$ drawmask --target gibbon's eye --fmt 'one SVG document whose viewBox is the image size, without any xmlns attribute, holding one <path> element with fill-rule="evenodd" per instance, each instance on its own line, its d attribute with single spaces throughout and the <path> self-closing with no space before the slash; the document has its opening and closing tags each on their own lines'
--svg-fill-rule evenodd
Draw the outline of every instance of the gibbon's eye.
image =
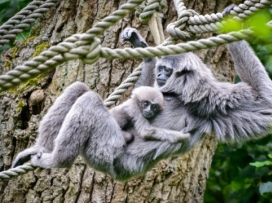
<svg viewBox="0 0 272 203">
<path fill-rule="evenodd" d="M 171 75 L 172 73 L 172 68 L 166 67 L 165 66 L 165 71 L 166 75 Z"/>
<path fill-rule="evenodd" d="M 149 101 L 142 101 L 142 106 L 145 107 L 149 106 Z"/>
<path fill-rule="evenodd" d="M 159 73 L 160 72 L 164 69 L 166 68 L 163 66 L 159 66 L 158 69 Z"/>
<path fill-rule="evenodd" d="M 161 72 L 163 68 L 163 66 L 159 66 L 158 69 L 159 72 Z"/>
<path fill-rule="evenodd" d="M 151 110 L 155 112 L 159 111 L 160 109 L 159 105 L 157 104 L 151 104 Z"/>
</svg>

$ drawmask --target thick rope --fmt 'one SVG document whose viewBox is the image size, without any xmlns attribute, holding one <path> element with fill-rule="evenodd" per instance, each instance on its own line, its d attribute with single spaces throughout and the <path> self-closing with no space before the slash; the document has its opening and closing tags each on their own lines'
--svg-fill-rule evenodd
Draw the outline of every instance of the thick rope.
<svg viewBox="0 0 272 203">
<path fill-rule="evenodd" d="M 227 34 L 223 34 L 205 39 L 201 39 L 197 41 L 191 41 L 174 45 L 162 46 L 142 48 L 135 48 L 115 49 L 105 48 L 101 49 L 101 57 L 109 59 L 125 59 L 132 58 L 130 59 L 141 58 L 150 58 L 158 56 L 164 56 L 178 54 L 193 51 L 214 47 L 225 44 L 237 41 L 244 39 L 248 39 L 253 32 L 250 30 L 242 30 L 237 32 L 231 32 Z"/>
<path fill-rule="evenodd" d="M 188 13 L 188 10 L 186 10 L 185 11 L 183 2 L 181 2 L 181 7 L 180 5 L 181 10 L 180 13 L 182 13 L 186 12 L 189 17 L 187 22 L 183 17 L 180 21 L 175 22 L 180 25 L 184 24 L 186 25 L 180 26 L 176 25 L 175 27 L 171 24 L 168 25 L 167 30 L 170 35 L 175 38 L 179 38 L 183 40 L 187 37 L 179 33 L 187 31 L 187 33 L 194 34 L 199 34 L 207 32 L 215 32 L 219 29 L 218 28 L 222 27 L 222 22 L 220 21 L 224 18 L 223 17 L 222 13 L 219 13 L 207 15 L 197 15 Z M 272 0 L 246 0 L 245 2 L 234 7 L 232 11 L 230 13 L 234 15 L 237 20 L 242 20 L 256 12 L 271 5 L 272 1 Z M 182 15 L 186 15 L 184 14 L 179 14 Z"/>
<path fill-rule="evenodd" d="M 34 171 L 36 167 L 32 166 L 32 164 L 28 163 L 25 164 L 20 166 L 19 166 L 15 168 L 12 168 L 6 171 L 0 172 L 0 180 L 8 180 L 14 177 L 21 176 L 19 175 L 25 174 L 30 171 Z"/>
<path fill-rule="evenodd" d="M 128 88 L 133 86 L 138 79 L 141 74 L 142 68 L 141 64 L 140 66 L 135 69 L 128 77 L 128 78 L 123 81 L 114 91 L 114 92 L 110 94 L 108 98 L 104 101 L 105 105 L 108 107 L 116 103 L 117 100 L 121 97 L 123 93 L 127 91 Z"/>
<path fill-rule="evenodd" d="M 42 17 L 45 12 L 46 12 L 60 0 L 56 0 L 38 1 L 38 0 L 32 2 L 13 17 L 5 23 L 0 27 L 0 47 L 5 44 L 8 43 L 15 38 L 17 34 L 22 33 L 25 28 L 29 27 L 30 24 L 39 18 Z"/>
<path fill-rule="evenodd" d="M 170 23 L 167 27 L 166 31 L 168 32 L 171 37 L 172 38 L 168 38 L 164 44 L 165 45 L 174 40 L 178 38 L 179 38 L 185 41 L 189 40 L 193 38 L 194 38 L 194 34 L 189 32 L 185 31 L 184 30 L 186 26 L 190 16 L 194 15 L 193 14 L 192 10 L 188 10 L 185 6 L 183 1 L 181 0 L 175 0 L 174 3 L 175 3 L 175 7 L 177 11 L 178 15 L 178 19 L 176 22 Z"/>
<path fill-rule="evenodd" d="M 201 39 L 197 41 L 192 41 L 184 43 L 173 45 L 142 48 L 111 49 L 109 48 L 101 48 L 95 51 L 95 55 L 99 58 L 99 52 L 101 57 L 109 59 L 117 59 L 140 58 L 145 58 L 159 56 L 164 56 L 168 55 L 184 53 L 190 51 L 194 51 L 202 49 L 209 48 L 228 43 L 238 41 L 243 39 L 247 39 L 253 31 L 247 30 L 242 30 L 242 31 L 227 33 L 229 34 L 222 34 L 215 37 L 211 37 L 206 39 Z M 24 66 L 20 66 L 9 72 L 5 75 L 0 76 L 0 91 L 6 90 L 16 86 L 22 82 L 52 68 L 50 65 L 54 66 L 55 63 L 59 63 L 65 60 L 58 55 L 52 58 L 57 62 L 51 63 L 52 60 L 45 61 L 45 64 L 39 65 L 37 63 L 41 56 L 35 57 L 33 61 L 26 62 Z M 74 58 L 73 54 L 65 53 L 70 59 Z M 77 54 L 81 52 L 78 50 Z M 86 51 L 88 48 L 86 45 Z M 32 69 L 35 67 L 37 69 Z"/>
<path fill-rule="evenodd" d="M 131 49 L 133 48 L 119 49 L 102 48 L 94 50 L 95 56 L 99 57 L 99 52 L 101 57 L 111 59 L 141 58 L 145 58 L 158 56 L 162 56 L 174 54 L 178 54 L 190 51 L 194 51 L 207 48 L 213 47 L 224 44 L 248 38 L 248 34 L 251 34 L 252 32 L 248 30 L 245 30 L 237 32 L 232 32 L 228 34 L 222 34 L 215 37 L 211 37 L 207 39 L 201 39 L 197 41 L 192 41 L 175 45 L 141 48 Z M 53 47 L 51 50 L 44 52 L 43 56 L 36 57 L 31 61 L 26 62 L 23 66 L 19 66 L 14 69 L 10 71 L 5 75 L 0 76 L 0 91 L 4 91 L 16 86 L 22 82 L 51 69 L 57 64 L 64 62 L 65 59 L 59 55 L 55 56 L 50 61 L 48 57 L 57 53 L 53 51 L 59 51 L 59 52 L 67 50 L 65 46 L 61 47 Z M 70 49 L 70 51 L 78 50 L 75 54 L 63 53 L 66 58 L 73 59 L 79 54 L 85 54 L 85 51 L 87 51 L 89 46 L 85 46 L 83 51 L 79 49 Z M 39 65 L 42 60 L 42 62 L 46 59 L 48 59 L 44 64 Z M 62 45 L 67 45 L 67 43 L 63 43 Z M 64 47 L 66 49 L 60 49 Z"/>
<path fill-rule="evenodd" d="M 100 34 L 107 28 L 116 22 L 134 8 L 141 3 L 141 1 L 131 0 L 131 1 L 123 5 L 120 9 L 104 19 L 103 21 L 97 24 L 93 28 L 89 30 L 84 34 L 76 34 L 68 38 L 63 42 L 56 46 L 49 48 L 49 50 L 43 52 L 38 56 L 20 66 L 18 66 L 14 69 L 10 71 L 5 75 L 0 76 L 0 91 L 7 90 L 16 86 L 21 83 L 42 73 L 54 68 L 58 65 L 67 60 L 81 58 L 86 63 L 93 63 L 98 59 L 100 51 L 102 57 L 111 58 L 121 58 L 116 56 L 119 55 L 123 52 L 118 50 L 117 49 L 116 54 L 112 51 L 107 48 L 104 48 L 101 50 L 100 43 L 99 39 L 94 37 Z M 186 51 L 192 51 L 201 49 L 201 47 L 205 48 L 209 47 L 216 46 L 215 42 L 218 41 L 222 42 L 222 39 L 211 38 L 204 40 L 200 40 L 197 42 L 190 42 L 195 48 L 186 49 L 187 45 L 185 44 L 179 44 L 180 47 L 178 53 L 182 53 Z M 125 53 L 123 58 L 142 57 L 143 53 L 147 51 L 141 50 L 142 53 L 137 56 L 136 54 L 129 56 Z M 170 54 L 174 52 L 172 51 L 169 52 L 164 50 L 159 50 L 165 54 Z M 114 55 L 113 57 L 108 56 L 104 53 L 113 53 Z M 203 44 L 209 43 L 214 45 L 204 46 Z M 160 48 L 153 48 L 152 52 L 157 52 L 153 49 L 158 49 Z M 230 42 L 230 40 L 225 40 L 226 43 Z M 150 53 L 145 55 L 154 56 Z M 223 37 L 228 38 L 224 34 Z M 87 45 L 91 43 L 91 47 Z M 221 42 L 216 45 L 222 44 Z M 266 2 L 268 0 L 262 0 Z M 268 5 L 267 3 L 262 5 Z M 236 39 L 240 41 L 240 38 Z M 160 57 L 162 54 L 160 52 Z M 130 53 L 134 51 L 130 51 Z"/>
<path fill-rule="evenodd" d="M 223 19 L 223 15 L 220 13 L 216 13 L 218 14 L 205 15 L 190 17 L 188 22 L 189 26 L 185 29 L 190 32 L 195 33 L 212 32 L 217 31 L 218 28 L 222 26 L 221 20 Z M 234 15 L 235 15 L 234 19 L 240 20 L 244 19 L 256 12 L 271 5 L 272 1 L 270 0 L 248 0 L 243 3 L 236 6 L 233 9 L 230 13 Z"/>
<path fill-rule="evenodd" d="M 147 0 L 147 2 L 144 2 L 143 9 L 143 11 L 139 14 L 139 18 L 141 22 L 147 22 L 152 16 L 156 11 L 159 11 L 166 7 L 167 3 L 165 0 Z"/>
</svg>

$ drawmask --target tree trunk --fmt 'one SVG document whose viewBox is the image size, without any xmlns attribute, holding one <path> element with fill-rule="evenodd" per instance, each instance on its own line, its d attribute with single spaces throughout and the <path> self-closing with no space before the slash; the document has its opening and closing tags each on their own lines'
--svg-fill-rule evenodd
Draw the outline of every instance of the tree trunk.
<svg viewBox="0 0 272 203">
<path fill-rule="evenodd" d="M 10 180 L 0 182 L 0 202 L 4 203 L 17 202 L 99 202 L 181 202 L 202 202 L 211 161 L 217 143 L 212 136 L 207 136 L 201 145 L 185 155 L 181 156 L 175 156 L 161 162 L 143 176 L 124 183 L 116 182 L 109 177 L 86 166 L 79 157 L 71 169 L 54 169 L 48 170 L 38 169 Z M 93 65 L 87 65 L 79 60 L 72 60 L 59 65 L 55 70 L 33 79 L 15 89 L 0 94 L 0 171 L 8 170 L 17 153 L 32 145 L 37 135 L 37 129 L 39 121 L 53 102 L 67 86 L 76 81 L 83 81 L 93 90 L 97 92 L 105 99 L 139 64 L 142 60 L 111 60 L 101 59 Z M 3 63 L 0 68 L 0 73 L 3 74 L 8 71 L 37 55 L 49 47 L 60 42 L 67 37 L 75 33 L 82 33 L 121 6 L 126 1 L 97 0 L 99 1 L 67 0 L 61 2 L 50 10 L 33 28 L 30 35 L 25 40 L 3 54 Z M 198 54 L 220 80 L 233 81 L 235 74 L 232 68 L 232 64 L 225 46 L 221 46 L 213 49 L 199 51 Z M 125 27 L 136 27 L 147 40 L 149 44 L 154 45 L 148 25 L 141 23 L 132 13 L 107 30 L 100 37 L 103 46 L 113 48 L 129 46 L 120 42 L 119 35 Z M 214 12 L 220 12 L 227 6 L 225 1 L 206 0 L 208 1 L 185 1 L 186 8 L 194 10 L 201 14 L 208 14 Z M 176 12 L 173 1 L 168 0 L 168 7 L 163 11 L 166 17 L 164 28 L 176 19 Z M 36 90 L 41 90 L 44 94 L 38 102 L 32 98 L 40 94 Z M 131 92 L 126 92 L 122 100 L 126 98 Z M 213 34 L 204 34 L 200 37 L 208 37 Z"/>
</svg>

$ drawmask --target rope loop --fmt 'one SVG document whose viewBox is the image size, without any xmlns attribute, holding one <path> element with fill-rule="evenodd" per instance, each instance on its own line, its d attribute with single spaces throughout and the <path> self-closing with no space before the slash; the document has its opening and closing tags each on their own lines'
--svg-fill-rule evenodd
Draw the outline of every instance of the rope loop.
<svg viewBox="0 0 272 203">
<path fill-rule="evenodd" d="M 144 23 L 148 22 L 151 17 L 155 12 L 159 12 L 164 8 L 166 7 L 167 3 L 165 0 L 146 0 L 148 1 L 144 2 L 137 8 L 136 15 L 140 20 L 140 21 Z"/>
<path fill-rule="evenodd" d="M 195 36 L 195 34 L 190 32 L 185 31 L 181 31 L 185 29 L 188 24 L 189 18 L 197 14 L 198 15 L 196 12 L 190 9 L 186 10 L 184 8 L 179 15 L 179 20 L 178 20 L 175 22 L 171 23 L 167 26 L 166 30 L 169 34 L 169 35 L 175 39 L 178 38 L 184 40 L 182 41 L 187 41 L 193 39 Z"/>
</svg>

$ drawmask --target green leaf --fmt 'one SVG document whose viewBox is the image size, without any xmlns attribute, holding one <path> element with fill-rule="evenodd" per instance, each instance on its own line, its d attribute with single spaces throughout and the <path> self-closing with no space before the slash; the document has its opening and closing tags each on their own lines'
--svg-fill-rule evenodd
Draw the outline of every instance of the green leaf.
<svg viewBox="0 0 272 203">
<path fill-rule="evenodd" d="M 262 162 L 258 162 L 250 163 L 251 166 L 260 167 L 262 167 L 266 165 L 272 165 L 272 162 L 270 161 L 266 161 Z"/>
</svg>

